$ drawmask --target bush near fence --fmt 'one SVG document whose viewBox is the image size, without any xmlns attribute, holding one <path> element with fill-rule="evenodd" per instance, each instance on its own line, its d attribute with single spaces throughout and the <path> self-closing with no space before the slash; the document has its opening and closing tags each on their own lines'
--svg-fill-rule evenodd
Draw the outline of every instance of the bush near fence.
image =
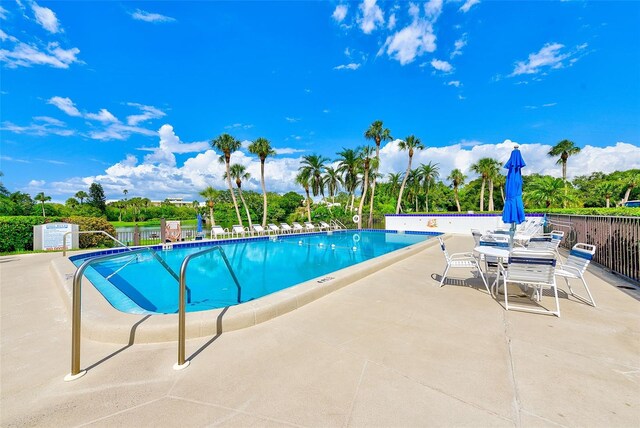
<svg viewBox="0 0 640 428">
<path fill-rule="evenodd" d="M 80 231 L 101 230 L 115 237 L 115 229 L 106 219 L 98 217 L 81 217 L 77 216 L 67 217 L 48 217 L 44 218 L 40 216 L 0 216 L 0 252 L 27 251 L 33 250 L 33 226 L 41 225 L 46 223 L 61 222 L 77 224 Z M 79 240 L 80 248 L 103 247 L 109 247 L 113 246 L 113 241 L 109 238 L 103 235 L 93 234 L 81 234 Z"/>
</svg>

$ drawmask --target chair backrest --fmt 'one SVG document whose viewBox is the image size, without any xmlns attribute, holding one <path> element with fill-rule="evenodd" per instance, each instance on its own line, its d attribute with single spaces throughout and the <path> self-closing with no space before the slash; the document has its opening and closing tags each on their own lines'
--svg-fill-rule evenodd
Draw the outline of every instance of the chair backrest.
<svg viewBox="0 0 640 428">
<path fill-rule="evenodd" d="M 482 236 L 482 232 L 480 230 L 476 229 L 471 229 L 471 232 L 475 242 L 475 246 L 476 246 L 480 245 L 480 241 Z"/>
<path fill-rule="evenodd" d="M 315 229 L 315 225 L 311 224 L 313 223 L 308 222 L 304 222 L 306 228 L 309 229 Z"/>
<path fill-rule="evenodd" d="M 550 232 L 552 242 L 553 241 L 558 241 L 558 245 L 563 238 L 565 233 L 566 232 L 557 230 L 552 230 L 551 234 Z"/>
<path fill-rule="evenodd" d="M 291 230 L 292 228 L 289 224 L 285 223 L 281 223 L 281 228 L 284 230 Z"/>
<path fill-rule="evenodd" d="M 581 274 L 585 272 L 593 257 L 595 253 L 596 246 L 588 244 L 582 243 L 577 243 L 571 250 L 569 255 L 564 265 L 577 269 Z"/>
<path fill-rule="evenodd" d="M 509 248 L 509 235 L 493 234 L 489 234 L 481 237 L 479 244 L 481 246 L 488 246 L 504 248 Z"/>
<path fill-rule="evenodd" d="M 320 221 L 319 224 L 324 228 L 330 228 L 331 226 L 327 223 L 323 221 Z"/>
<path fill-rule="evenodd" d="M 442 238 L 440 237 L 437 238 L 440 244 L 441 249 L 443 252 L 446 260 L 447 260 L 448 263 L 450 259 L 449 253 L 447 252 L 445 244 Z"/>
<path fill-rule="evenodd" d="M 510 255 L 508 261 L 508 280 L 530 283 L 545 284 L 553 284 L 556 261 L 555 252 L 547 250 L 533 252 L 523 249 L 514 249 Z"/>
<path fill-rule="evenodd" d="M 214 235 L 220 234 L 224 234 L 225 233 L 224 229 L 220 226 L 218 225 L 214 225 L 216 226 L 212 226 L 211 230 Z"/>
<path fill-rule="evenodd" d="M 244 233 L 245 231 L 244 227 L 241 225 L 233 225 L 232 229 L 234 233 Z"/>
<path fill-rule="evenodd" d="M 265 231 L 263 227 L 260 225 L 253 224 L 253 227 L 254 231 L 261 233 Z"/>
<path fill-rule="evenodd" d="M 296 222 L 292 222 L 292 225 L 294 229 L 303 229 L 302 225 L 300 223 Z"/>
<path fill-rule="evenodd" d="M 276 225 L 272 223 L 270 223 L 269 225 L 268 223 L 268 228 L 273 231 L 280 231 L 280 227 L 279 227 Z"/>
</svg>

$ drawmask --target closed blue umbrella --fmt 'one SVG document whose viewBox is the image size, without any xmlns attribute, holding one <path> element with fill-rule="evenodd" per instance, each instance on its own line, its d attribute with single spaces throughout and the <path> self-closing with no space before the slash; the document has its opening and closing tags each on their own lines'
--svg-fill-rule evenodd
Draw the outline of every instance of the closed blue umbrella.
<svg viewBox="0 0 640 428">
<path fill-rule="evenodd" d="M 522 223 L 525 219 L 524 205 L 522 199 L 522 180 L 521 169 L 526 165 L 517 146 L 516 146 L 512 152 L 510 157 L 504 167 L 508 170 L 506 181 L 505 190 L 506 195 L 502 217 L 503 223 L 511 223 L 510 240 L 510 245 L 512 248 L 516 225 Z"/>
<path fill-rule="evenodd" d="M 197 227 L 196 229 L 197 233 L 202 233 L 203 229 L 203 224 L 202 226 L 203 221 L 202 217 L 200 213 L 198 213 L 197 216 Z"/>
</svg>

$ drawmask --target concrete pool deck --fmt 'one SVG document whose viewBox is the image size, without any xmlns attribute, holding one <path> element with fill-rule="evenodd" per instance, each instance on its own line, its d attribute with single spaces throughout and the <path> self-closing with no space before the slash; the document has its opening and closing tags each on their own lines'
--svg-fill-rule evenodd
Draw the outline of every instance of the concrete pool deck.
<svg viewBox="0 0 640 428">
<path fill-rule="evenodd" d="M 192 364 L 183 371 L 172 371 L 177 352 L 176 342 L 123 345 L 82 339 L 82 365 L 89 373 L 74 382 L 62 382 L 70 366 L 70 318 L 49 266 L 52 259 L 62 257 L 60 253 L 0 257 L 1 339 L 0 425 L 5 426 L 389 426 L 597 426 L 636 427 L 640 425 L 640 309 L 637 293 L 616 287 L 627 285 L 620 279 L 592 266 L 586 276 L 598 307 L 593 308 L 561 293 L 562 318 L 504 310 L 465 269 L 451 272 L 453 279 L 443 288 L 437 287 L 445 262 L 438 246 L 426 246 L 421 251 L 288 313 L 247 328 L 187 341 L 187 356 Z M 473 245 L 471 237 L 453 236 L 447 242 L 450 252 L 469 251 Z"/>
</svg>

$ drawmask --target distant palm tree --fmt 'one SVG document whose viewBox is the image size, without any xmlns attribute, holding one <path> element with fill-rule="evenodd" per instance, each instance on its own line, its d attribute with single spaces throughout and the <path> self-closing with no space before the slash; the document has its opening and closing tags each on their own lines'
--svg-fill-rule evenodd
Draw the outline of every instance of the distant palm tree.
<svg viewBox="0 0 640 428">
<path fill-rule="evenodd" d="M 242 191 L 242 180 L 250 180 L 250 173 L 246 172 L 246 167 L 240 164 L 235 164 L 230 166 L 230 174 L 231 178 L 235 180 L 240 198 L 245 209 L 249 225 L 249 230 L 253 230 L 252 225 L 252 220 L 246 203 Z"/>
<path fill-rule="evenodd" d="M 214 211 L 215 200 L 218 191 L 211 186 L 206 187 L 206 188 L 199 192 L 199 195 L 207 200 L 207 204 L 209 208 L 209 220 L 212 226 L 215 226 Z"/>
<path fill-rule="evenodd" d="M 577 147 L 574 142 L 565 139 L 556 144 L 548 153 L 548 155 L 554 157 L 559 155 L 560 157 L 556 163 L 562 165 L 562 178 L 564 183 L 565 191 L 565 196 L 567 193 L 566 179 L 567 173 L 567 161 L 570 156 L 577 154 L 581 151 L 581 148 Z M 563 201 L 563 207 L 566 207 L 566 201 Z"/>
<path fill-rule="evenodd" d="M 495 181 L 501 179 L 498 177 L 502 176 L 500 172 L 501 163 L 495 159 L 489 158 L 491 162 L 487 166 L 488 176 L 487 174 L 487 179 L 489 187 L 489 204 L 488 211 L 494 211 L 494 199 L 493 194 Z"/>
<path fill-rule="evenodd" d="M 83 204 L 83 200 L 89 197 L 89 196 L 86 192 L 82 191 L 78 191 L 74 196 L 80 201 L 80 204 Z"/>
<path fill-rule="evenodd" d="M 309 191 L 311 178 L 309 169 L 301 169 L 296 176 L 296 182 L 304 188 L 306 195 L 306 205 L 307 211 L 308 221 L 311 222 L 310 199 L 311 200 Z"/>
<path fill-rule="evenodd" d="M 264 171 L 265 161 L 268 156 L 273 156 L 277 153 L 275 151 L 271 146 L 269 140 L 261 137 L 256 139 L 253 143 L 250 144 L 248 148 L 249 152 L 258 156 L 261 163 L 261 183 L 263 198 L 263 213 L 262 226 L 266 228 L 267 214 L 267 196 L 265 182 L 265 175 Z"/>
<path fill-rule="evenodd" d="M 463 185 L 467 177 L 463 174 L 461 170 L 456 168 L 452 170 L 450 174 L 447 178 L 447 180 L 451 181 L 454 191 L 455 199 L 458 212 L 461 212 L 461 208 L 460 206 L 458 190 L 459 190 L 459 186 Z"/>
<path fill-rule="evenodd" d="M 356 150 L 343 148 L 343 151 L 337 153 L 339 163 L 336 171 L 342 174 L 342 182 L 351 200 L 350 211 L 353 212 L 355 193 L 358 183 L 358 176 L 357 171 L 359 162 Z"/>
<path fill-rule="evenodd" d="M 406 182 L 406 190 L 405 199 L 408 201 L 413 201 L 414 209 L 413 207 L 414 212 L 419 212 L 419 200 L 418 196 L 420 195 L 422 189 L 421 180 L 421 176 L 419 168 L 410 170 L 408 178 Z"/>
<path fill-rule="evenodd" d="M 43 217 L 46 217 L 45 208 L 45 202 L 51 200 L 51 197 L 44 194 L 44 192 L 39 192 L 34 198 L 35 201 L 41 202 L 42 206 L 42 213 Z"/>
<path fill-rule="evenodd" d="M 342 184 L 342 179 L 340 176 L 338 171 L 332 167 L 325 167 L 325 174 L 323 177 L 323 184 L 327 189 L 329 195 L 332 199 L 332 204 L 335 203 L 335 195 Z"/>
<path fill-rule="evenodd" d="M 369 174 L 369 170 L 372 162 L 373 148 L 370 146 L 367 146 L 360 148 L 359 153 L 360 163 L 362 167 L 363 173 L 363 188 L 360 202 L 358 210 L 358 221 L 357 223 L 358 229 L 362 229 L 362 212 L 367 191 L 368 186 Z"/>
<path fill-rule="evenodd" d="M 425 206 L 426 212 L 429 212 L 429 194 L 430 188 L 435 182 L 439 177 L 439 168 L 438 163 L 433 164 L 431 161 L 427 164 L 421 164 L 419 171 L 420 176 L 423 182 L 424 187 L 425 191 Z"/>
<path fill-rule="evenodd" d="M 230 158 L 231 154 L 239 149 L 242 143 L 227 133 L 224 133 L 210 142 L 212 148 L 219 150 L 224 153 L 219 159 L 220 161 L 225 163 L 226 171 L 225 176 L 234 206 L 239 224 L 243 225 L 239 210 L 238 205 L 231 182 L 230 165 Z"/>
<path fill-rule="evenodd" d="M 608 181 L 603 183 L 599 185 L 597 189 L 605 198 L 606 204 L 606 208 L 610 208 L 610 200 L 613 195 L 620 192 L 620 188 L 617 183 Z"/>
<path fill-rule="evenodd" d="M 126 189 L 123 190 L 124 198 L 126 201 L 127 194 L 130 192 Z"/>
<path fill-rule="evenodd" d="M 544 206 L 545 208 L 549 208 L 555 205 L 560 205 L 565 199 L 563 195 L 564 182 L 560 179 L 549 176 L 541 176 L 531 181 L 527 186 L 526 190 L 523 194 L 524 198 L 528 203 L 532 203 L 537 206 Z"/>
<path fill-rule="evenodd" d="M 640 173 L 633 173 L 625 179 L 626 189 L 624 197 L 621 203 L 623 204 L 627 202 L 629 198 L 631 191 L 640 184 Z"/>
<path fill-rule="evenodd" d="M 376 143 L 376 165 L 375 169 L 376 173 L 380 162 L 379 151 L 381 142 L 386 141 L 390 141 L 393 139 L 388 128 L 383 128 L 383 122 L 379 120 L 373 122 L 365 132 L 365 139 L 372 140 Z M 368 225 L 371 229 L 373 225 L 373 211 L 377 174 L 373 174 L 371 177 L 371 190 L 370 207 Z"/>
<path fill-rule="evenodd" d="M 402 175 L 401 173 L 389 173 L 387 177 L 388 179 L 388 190 L 389 196 L 397 197 L 395 195 L 400 186 Z"/>
<path fill-rule="evenodd" d="M 326 167 L 324 164 L 330 160 L 325 157 L 315 154 L 303 156 L 299 170 L 305 170 L 309 172 L 310 184 L 313 195 L 316 196 L 321 195 L 324 200 L 324 185 L 322 177 Z"/>
<path fill-rule="evenodd" d="M 479 207 L 481 212 L 484 211 L 484 199 L 485 187 L 490 175 L 491 175 L 494 167 L 495 160 L 491 158 L 481 158 L 477 163 L 471 165 L 470 169 L 481 176 L 482 180 Z"/>
<path fill-rule="evenodd" d="M 413 135 L 409 135 L 404 141 L 399 141 L 398 147 L 401 151 L 408 150 L 409 158 L 408 164 L 402 184 L 400 188 L 396 209 L 396 215 L 400 212 L 402 197 L 406 183 L 410 173 L 411 169 L 412 158 L 415 150 L 421 150 L 425 148 L 419 139 Z"/>
</svg>

